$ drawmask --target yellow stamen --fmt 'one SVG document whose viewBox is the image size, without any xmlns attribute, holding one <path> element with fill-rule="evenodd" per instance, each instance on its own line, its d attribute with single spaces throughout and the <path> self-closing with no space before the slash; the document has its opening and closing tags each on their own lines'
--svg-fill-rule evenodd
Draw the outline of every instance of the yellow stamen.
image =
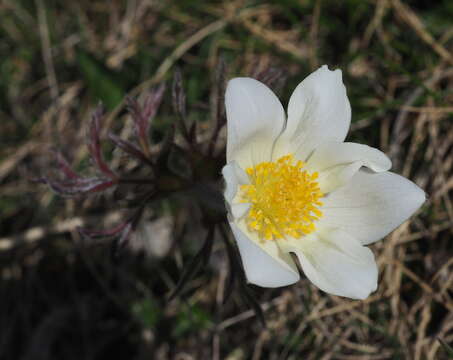
<svg viewBox="0 0 453 360">
<path fill-rule="evenodd" d="M 240 185 L 240 202 L 251 203 L 251 207 L 245 220 L 249 230 L 258 233 L 261 239 L 271 240 L 280 239 L 288 236 L 297 238 L 315 231 L 315 221 L 322 217 L 322 212 L 317 208 L 323 204 L 319 200 L 323 195 L 316 180 L 319 174 L 315 172 L 311 174 L 301 168 L 305 165 L 302 161 L 295 162 L 292 153 L 280 158 L 274 162 L 263 162 L 253 167 L 247 168 L 246 171 L 251 181 L 250 185 Z"/>
</svg>

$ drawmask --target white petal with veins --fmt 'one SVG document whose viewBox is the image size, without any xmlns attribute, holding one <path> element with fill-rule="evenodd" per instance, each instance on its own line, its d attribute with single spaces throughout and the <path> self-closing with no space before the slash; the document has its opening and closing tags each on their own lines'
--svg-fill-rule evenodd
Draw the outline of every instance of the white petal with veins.
<svg viewBox="0 0 453 360">
<path fill-rule="evenodd" d="M 307 162 L 306 169 L 310 171 L 322 171 L 338 165 L 346 165 L 354 162 L 359 161 L 365 166 L 376 172 L 388 171 L 391 167 L 391 161 L 384 153 L 379 150 L 366 145 L 347 142 L 341 143 L 329 142 L 318 146 Z"/>
<path fill-rule="evenodd" d="M 225 99 L 226 112 L 228 120 L 227 125 L 228 136 L 227 141 L 227 164 L 234 159 L 244 169 L 255 164 L 265 161 L 269 161 L 271 157 L 273 143 L 281 133 L 285 124 L 285 116 L 283 108 L 279 100 L 270 89 L 259 81 L 249 78 L 236 78 L 229 81 L 226 92 Z"/>
<path fill-rule="evenodd" d="M 278 158 L 289 153 L 294 153 L 297 158 L 305 161 L 314 149 L 326 142 L 343 142 L 349 129 L 351 117 L 351 110 L 345 87 L 342 81 L 342 74 L 340 70 L 331 71 L 324 65 L 304 79 L 295 89 L 289 101 L 287 125 L 281 137 L 279 138 L 273 158 Z"/>
<path fill-rule="evenodd" d="M 377 266 L 372 252 L 351 236 L 344 232 L 337 230 L 321 232 L 303 239 L 296 240 L 295 245 L 291 250 L 295 252 L 301 264 L 302 269 L 309 280 L 322 290 L 331 294 L 356 299 L 365 299 L 372 292 L 376 290 L 378 274 Z"/>
<path fill-rule="evenodd" d="M 364 170 L 359 170 L 346 185 L 324 197 L 322 210 L 323 216 L 318 222 L 317 227 L 338 228 L 342 229 L 366 245 L 381 239 L 410 217 L 422 204 L 425 200 L 425 193 L 415 184 L 403 177 L 390 172 L 374 173 Z"/>
<path fill-rule="evenodd" d="M 230 223 L 231 228 L 237 243 L 248 282 L 263 287 L 279 287 L 289 285 L 298 281 L 300 277 L 296 267 L 288 254 L 282 254 L 278 248 L 276 242 L 266 242 L 265 247 L 259 245 L 251 239 L 250 234 L 245 234 L 246 230 L 238 228 L 240 227 L 231 221 Z M 281 257 L 288 259 L 292 262 L 287 264 Z"/>
<path fill-rule="evenodd" d="M 391 161 L 385 154 L 377 149 L 365 145 L 353 143 L 334 143 L 330 142 L 322 145 L 315 150 L 304 168 L 311 172 L 316 171 L 320 173 L 319 182 L 321 189 L 324 193 L 328 193 L 348 183 L 355 173 L 363 166 L 367 167 L 376 172 L 381 172 L 389 170 L 391 166 Z"/>
<path fill-rule="evenodd" d="M 347 165 L 339 165 L 329 169 L 321 172 L 319 176 L 318 181 L 321 190 L 325 195 L 347 184 L 349 180 L 353 177 L 362 166 L 361 161 L 357 161 Z"/>
<path fill-rule="evenodd" d="M 234 218 L 239 220 L 246 215 L 251 206 L 251 204 L 249 203 L 239 203 L 235 204 L 232 204 L 231 207 L 231 212 Z"/>
<path fill-rule="evenodd" d="M 222 170 L 222 174 L 224 178 L 226 187 L 225 186 L 224 196 L 226 200 L 230 205 L 236 194 L 239 186 L 240 185 L 248 184 L 249 182 L 248 176 L 238 165 L 235 161 L 233 161 L 224 166 Z"/>
</svg>

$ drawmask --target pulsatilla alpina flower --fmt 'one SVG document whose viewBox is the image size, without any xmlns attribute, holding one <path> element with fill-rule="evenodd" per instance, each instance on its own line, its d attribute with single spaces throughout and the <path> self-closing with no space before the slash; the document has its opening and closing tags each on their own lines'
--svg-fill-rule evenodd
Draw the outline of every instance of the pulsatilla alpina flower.
<svg viewBox="0 0 453 360">
<path fill-rule="evenodd" d="M 250 78 L 235 78 L 229 82 L 225 96 L 227 119 L 227 164 L 222 171 L 226 184 L 225 197 L 229 211 L 229 222 L 238 245 L 247 279 L 251 283 L 264 287 L 278 287 L 295 283 L 299 278 L 299 272 L 290 254 L 296 255 L 306 276 L 323 291 L 336 295 L 359 299 L 364 299 L 377 288 L 377 266 L 372 252 L 366 246 L 384 237 L 414 213 L 425 200 L 425 193 L 411 181 L 389 171 L 392 163 L 384 153 L 368 146 L 344 141 L 350 125 L 351 110 L 340 70 L 331 71 L 324 65 L 297 86 L 289 101 L 287 121 L 282 105 L 270 89 L 260 82 Z"/>
</svg>

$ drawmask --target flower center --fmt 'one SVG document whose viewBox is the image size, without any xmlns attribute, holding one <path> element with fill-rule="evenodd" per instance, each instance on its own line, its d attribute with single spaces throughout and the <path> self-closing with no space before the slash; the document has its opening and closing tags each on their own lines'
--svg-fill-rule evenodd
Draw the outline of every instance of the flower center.
<svg viewBox="0 0 453 360">
<path fill-rule="evenodd" d="M 249 230 L 257 232 L 261 239 L 272 240 L 279 239 L 289 236 L 297 238 L 315 231 L 315 222 L 322 216 L 322 212 L 317 208 L 323 204 L 319 200 L 323 195 L 316 180 L 318 176 L 317 171 L 311 174 L 301 168 L 305 165 L 302 161 L 294 162 L 293 155 L 289 154 L 280 158 L 274 162 L 263 162 L 253 167 L 247 168 L 246 171 L 252 183 L 240 186 L 240 202 L 252 204 L 245 220 Z"/>
</svg>

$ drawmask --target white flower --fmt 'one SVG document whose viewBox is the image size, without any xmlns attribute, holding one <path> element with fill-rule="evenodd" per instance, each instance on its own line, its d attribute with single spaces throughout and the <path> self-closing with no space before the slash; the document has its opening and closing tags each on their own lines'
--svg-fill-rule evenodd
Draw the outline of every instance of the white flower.
<svg viewBox="0 0 453 360">
<path fill-rule="evenodd" d="M 320 289 L 331 294 L 357 299 L 364 299 L 377 288 L 377 266 L 372 252 L 366 246 L 384 237 L 412 215 L 425 200 L 425 193 L 411 181 L 389 171 L 392 163 L 385 154 L 366 145 L 344 142 L 350 125 L 351 110 L 340 70 L 330 71 L 327 66 L 322 66 L 297 86 L 289 101 L 287 121 L 282 105 L 270 89 L 260 82 L 250 78 L 234 78 L 229 83 L 226 91 L 227 137 L 227 164 L 222 171 L 226 184 L 225 197 L 229 211 L 229 222 L 238 246 L 248 282 L 264 287 L 277 287 L 292 284 L 299 280 L 299 272 L 290 254 L 296 255 L 306 276 Z"/>
</svg>

